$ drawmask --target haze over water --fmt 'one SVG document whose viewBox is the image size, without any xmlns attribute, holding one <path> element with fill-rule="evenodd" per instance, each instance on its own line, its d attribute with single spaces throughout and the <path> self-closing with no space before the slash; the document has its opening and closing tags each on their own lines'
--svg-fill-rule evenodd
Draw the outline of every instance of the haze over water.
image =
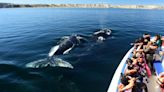
<svg viewBox="0 0 164 92">
<path fill-rule="evenodd" d="M 106 92 L 116 68 L 127 51 L 131 48 L 130 43 L 134 41 L 138 37 L 145 33 L 149 33 L 154 35 L 158 33 L 159 34 L 164 35 L 164 10 L 148 10 L 126 9 L 82 9 L 50 8 L 14 8 L 12 9 L 0 9 L 0 88 L 1 92 L 67 92 Z M 57 67 L 53 68 L 31 69 L 26 68 L 25 65 L 30 62 L 46 58 L 48 53 L 51 48 L 57 44 L 62 37 L 74 34 L 90 35 L 102 28 L 108 28 L 112 29 L 112 33 L 111 37 L 102 43 L 89 42 L 84 47 L 80 47 L 73 50 L 67 55 L 60 55 L 64 60 L 70 63 L 74 66 L 74 69 L 63 68 Z"/>
</svg>

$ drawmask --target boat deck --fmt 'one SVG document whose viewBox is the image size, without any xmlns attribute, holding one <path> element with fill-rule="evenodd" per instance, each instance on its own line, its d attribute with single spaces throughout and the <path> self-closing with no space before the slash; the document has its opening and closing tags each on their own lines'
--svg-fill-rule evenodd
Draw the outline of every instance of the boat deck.
<svg viewBox="0 0 164 92">
<path fill-rule="evenodd" d="M 148 87 L 148 92 L 162 92 L 159 85 L 158 85 L 156 81 L 157 79 L 156 75 L 152 75 L 149 79 L 148 77 L 147 89 Z"/>
</svg>

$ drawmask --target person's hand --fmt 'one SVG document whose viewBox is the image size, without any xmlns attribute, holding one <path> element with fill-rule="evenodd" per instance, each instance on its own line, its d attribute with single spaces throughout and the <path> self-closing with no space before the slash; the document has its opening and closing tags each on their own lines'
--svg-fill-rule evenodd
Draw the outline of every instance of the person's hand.
<svg viewBox="0 0 164 92">
<path fill-rule="evenodd" d="M 132 78 L 128 81 L 131 82 L 137 81 L 136 80 L 136 78 Z"/>
<path fill-rule="evenodd" d="M 163 56 L 164 56 L 164 51 L 160 51 L 160 55 Z"/>
<path fill-rule="evenodd" d="M 121 83 L 118 87 L 118 92 L 122 92 L 122 90 L 124 87 L 123 83 L 122 85 Z"/>
</svg>

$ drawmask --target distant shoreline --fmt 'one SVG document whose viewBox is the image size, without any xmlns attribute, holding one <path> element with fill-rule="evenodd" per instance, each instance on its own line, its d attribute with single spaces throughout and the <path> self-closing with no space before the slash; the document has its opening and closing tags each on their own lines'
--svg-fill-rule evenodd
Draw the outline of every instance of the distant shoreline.
<svg viewBox="0 0 164 92">
<path fill-rule="evenodd" d="M 59 8 L 116 8 L 131 9 L 162 9 L 163 11 L 164 7 L 164 6 L 154 5 L 119 5 L 103 4 L 20 4 L 4 3 L 0 3 L 0 8 L 29 8 L 27 7 L 35 8 L 42 7 L 42 8 L 46 7 Z"/>
</svg>

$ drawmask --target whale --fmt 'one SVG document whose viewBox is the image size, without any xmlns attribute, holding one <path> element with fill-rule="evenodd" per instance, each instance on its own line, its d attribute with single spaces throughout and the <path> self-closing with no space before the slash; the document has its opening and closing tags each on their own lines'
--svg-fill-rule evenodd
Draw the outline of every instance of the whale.
<svg viewBox="0 0 164 92">
<path fill-rule="evenodd" d="M 92 35 L 94 39 L 100 41 L 98 40 L 102 41 L 105 40 L 111 35 L 112 31 L 111 30 L 107 28 L 104 28 L 98 31 L 93 33 L 93 35 Z"/>
<path fill-rule="evenodd" d="M 39 68 L 50 67 L 48 66 L 53 67 L 62 67 L 69 68 L 73 69 L 73 66 L 68 62 L 60 58 L 59 59 L 59 55 L 68 54 L 73 48 L 81 43 L 80 41 L 83 39 L 84 40 L 83 38 L 77 35 L 70 35 L 72 36 L 67 36 L 63 37 L 59 44 L 51 48 L 48 54 L 48 57 L 44 59 L 42 59 L 35 61 L 31 62 L 27 64 L 26 65 L 27 68 Z"/>
<path fill-rule="evenodd" d="M 31 62 L 27 64 L 26 65 L 27 68 L 42 68 L 50 66 L 51 67 L 62 67 L 69 68 L 73 69 L 74 67 L 68 62 L 60 58 L 57 58 L 61 56 L 59 55 L 67 54 L 74 48 L 81 44 L 81 43 L 88 42 L 89 39 L 93 40 L 92 38 L 96 39 L 96 40 L 101 42 L 102 41 L 108 38 L 111 34 L 111 30 L 106 28 L 105 28 L 103 29 L 102 29 L 98 31 L 93 33 L 94 34 L 90 36 L 78 35 L 64 36 L 59 43 L 51 48 L 48 54 L 47 58 L 38 60 L 36 61 Z"/>
<path fill-rule="evenodd" d="M 68 54 L 72 49 L 80 44 L 82 39 L 83 39 L 83 38 L 77 35 L 71 35 L 73 36 L 65 37 L 63 41 L 62 41 L 57 45 L 51 48 L 50 53 L 49 51 L 48 57 L 53 57 L 51 56 L 57 55 Z"/>
</svg>

